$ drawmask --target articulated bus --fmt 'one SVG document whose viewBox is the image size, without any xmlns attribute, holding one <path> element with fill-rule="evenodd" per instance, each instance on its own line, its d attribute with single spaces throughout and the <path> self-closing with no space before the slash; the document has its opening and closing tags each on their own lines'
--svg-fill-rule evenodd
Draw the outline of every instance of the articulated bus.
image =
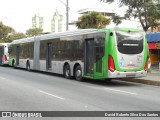
<svg viewBox="0 0 160 120">
<path fill-rule="evenodd" d="M 148 47 L 145 36 L 144 32 L 135 29 L 117 28 L 111 29 L 85 29 L 74 31 L 70 31 L 59 33 L 48 34 L 24 39 L 15 40 L 11 43 L 10 50 L 10 60 L 9 64 L 16 67 L 25 68 L 28 70 L 44 71 L 54 73 L 63 74 L 67 78 L 73 77 L 78 80 L 81 80 L 82 78 L 101 79 L 123 78 L 128 77 L 141 77 L 147 75 L 148 61 Z"/>
<path fill-rule="evenodd" d="M 0 43 L 0 65 L 8 65 L 9 55 L 8 50 L 8 46 L 9 48 L 10 43 Z"/>
</svg>

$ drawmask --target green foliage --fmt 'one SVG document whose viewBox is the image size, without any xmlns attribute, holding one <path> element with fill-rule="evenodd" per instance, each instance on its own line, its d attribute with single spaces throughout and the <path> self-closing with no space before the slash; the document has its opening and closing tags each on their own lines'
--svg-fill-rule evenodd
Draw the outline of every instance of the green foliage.
<svg viewBox="0 0 160 120">
<path fill-rule="evenodd" d="M 25 34 L 21 33 L 14 32 L 13 34 L 9 35 L 7 39 L 9 41 L 7 42 L 12 42 L 12 41 L 17 39 L 26 38 L 27 36 Z"/>
<path fill-rule="evenodd" d="M 116 25 L 120 24 L 122 22 L 121 19 L 123 19 L 119 16 L 115 14 L 116 15 L 112 16 L 112 20 L 115 24 L 116 22 Z"/>
<path fill-rule="evenodd" d="M 110 23 L 110 19 L 107 18 L 100 13 L 98 12 L 91 12 L 87 14 L 85 14 L 82 16 L 81 21 L 76 22 L 76 26 L 81 29 L 92 28 L 106 28 L 104 27 Z"/>
<path fill-rule="evenodd" d="M 15 30 L 12 28 L 3 24 L 4 23 L 0 22 L 0 42 L 3 43 L 8 42 L 8 38 L 9 34 L 12 34 Z"/>
<path fill-rule="evenodd" d="M 32 29 L 28 29 L 26 32 L 26 35 L 30 37 L 32 36 L 36 36 L 43 32 L 43 29 L 39 28 L 30 28 Z"/>
<path fill-rule="evenodd" d="M 116 17 L 116 19 L 118 18 L 119 20 L 126 19 L 134 18 L 138 18 L 140 23 L 141 23 L 142 26 L 144 31 L 146 31 L 151 27 L 155 27 L 159 25 L 160 15 L 160 0 L 118 0 L 120 6 L 121 6 L 125 5 L 129 7 L 128 8 L 125 15 L 122 18 L 118 16 L 114 16 L 113 18 L 113 22 Z M 105 1 L 103 0 L 99 0 L 102 2 L 112 2 L 116 0 L 108 0 L 110 1 L 106 0 Z"/>
</svg>

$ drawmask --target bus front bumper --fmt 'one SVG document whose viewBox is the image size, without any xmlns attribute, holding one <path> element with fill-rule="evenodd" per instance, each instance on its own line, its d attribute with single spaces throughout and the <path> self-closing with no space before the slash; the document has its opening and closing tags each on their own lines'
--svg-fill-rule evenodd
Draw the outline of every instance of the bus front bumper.
<svg viewBox="0 0 160 120">
<path fill-rule="evenodd" d="M 143 77 L 147 76 L 147 71 L 143 70 L 134 72 L 124 72 L 116 71 L 116 70 L 113 72 L 112 72 L 108 70 L 108 78 L 124 78 L 131 77 L 129 78 L 138 77 Z"/>
</svg>

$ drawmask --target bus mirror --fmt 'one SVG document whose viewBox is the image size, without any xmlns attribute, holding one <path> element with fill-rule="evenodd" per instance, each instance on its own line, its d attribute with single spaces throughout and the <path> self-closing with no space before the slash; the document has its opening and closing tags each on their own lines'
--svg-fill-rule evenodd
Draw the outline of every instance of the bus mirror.
<svg viewBox="0 0 160 120">
<path fill-rule="evenodd" d="M 113 36 L 113 32 L 110 32 L 110 36 Z"/>
</svg>

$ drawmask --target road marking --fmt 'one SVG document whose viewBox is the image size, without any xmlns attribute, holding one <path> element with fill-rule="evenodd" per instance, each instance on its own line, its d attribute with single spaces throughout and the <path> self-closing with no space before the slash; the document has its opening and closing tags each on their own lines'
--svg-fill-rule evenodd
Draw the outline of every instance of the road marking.
<svg viewBox="0 0 160 120">
<path fill-rule="evenodd" d="M 108 88 L 103 88 L 106 90 L 108 90 L 118 92 L 129 94 L 135 95 L 139 95 L 137 93 L 125 91 L 121 90 Z"/>
<path fill-rule="evenodd" d="M 63 100 L 66 98 L 60 97 L 58 96 L 44 91 L 40 90 L 38 91 L 40 92 L 47 95 L 60 99 Z"/>
<path fill-rule="evenodd" d="M 0 78 L 1 79 L 5 79 L 7 78 L 1 77 Z"/>
</svg>

